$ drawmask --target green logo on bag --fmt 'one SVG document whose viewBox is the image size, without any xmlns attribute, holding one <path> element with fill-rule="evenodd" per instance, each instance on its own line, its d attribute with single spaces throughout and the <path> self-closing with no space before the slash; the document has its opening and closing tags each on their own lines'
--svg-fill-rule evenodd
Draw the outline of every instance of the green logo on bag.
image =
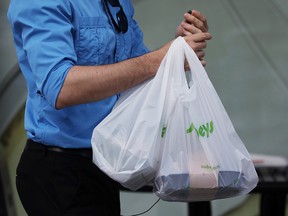
<svg viewBox="0 0 288 216">
<path fill-rule="evenodd" d="M 213 121 L 209 121 L 211 122 L 201 125 L 198 129 L 194 126 L 193 122 L 190 126 L 186 131 L 186 133 L 191 133 L 195 130 L 199 138 L 199 136 L 200 136 L 209 138 L 210 134 L 212 134 L 214 130 L 214 126 Z"/>
<path fill-rule="evenodd" d="M 166 132 L 167 127 L 163 127 L 162 129 L 161 138 L 163 138 Z"/>
</svg>

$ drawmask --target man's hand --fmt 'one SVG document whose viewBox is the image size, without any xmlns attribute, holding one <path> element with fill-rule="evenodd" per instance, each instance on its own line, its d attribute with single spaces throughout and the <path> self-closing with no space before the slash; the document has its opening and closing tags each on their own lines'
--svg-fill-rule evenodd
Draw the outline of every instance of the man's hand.
<svg viewBox="0 0 288 216">
<path fill-rule="evenodd" d="M 206 17 L 198 11 L 192 9 L 191 14 L 187 12 L 184 15 L 184 19 L 177 28 L 175 36 L 177 37 L 180 36 L 184 36 L 200 32 L 208 32 L 209 26 L 208 28 L 208 23 Z"/>
<path fill-rule="evenodd" d="M 206 65 L 206 61 L 204 59 L 205 53 L 204 49 L 206 48 L 207 44 L 207 40 L 210 40 L 212 37 L 210 33 L 208 33 L 208 29 L 209 29 L 206 17 L 198 11 L 192 9 L 191 13 L 188 12 L 184 14 L 184 19 L 177 28 L 175 36 L 177 37 L 181 35 L 195 52 L 204 67 Z"/>
<path fill-rule="evenodd" d="M 204 60 L 205 52 L 204 50 L 207 46 L 207 40 L 209 40 L 212 38 L 211 34 L 207 32 L 203 33 L 204 32 L 200 32 L 198 33 L 190 34 L 184 37 L 185 40 L 188 44 L 194 51 L 204 67 L 206 65 L 206 61 Z"/>
</svg>

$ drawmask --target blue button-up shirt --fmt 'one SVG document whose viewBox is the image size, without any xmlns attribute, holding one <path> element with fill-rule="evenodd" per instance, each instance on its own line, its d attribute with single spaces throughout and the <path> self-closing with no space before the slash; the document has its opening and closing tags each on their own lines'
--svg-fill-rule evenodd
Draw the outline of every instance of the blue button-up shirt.
<svg viewBox="0 0 288 216">
<path fill-rule="evenodd" d="M 15 45 L 20 67 L 27 82 L 28 92 L 25 115 L 25 128 L 29 138 L 47 145 L 55 145 L 67 148 L 80 148 L 91 147 L 90 140 L 94 127 L 106 117 L 110 112 L 117 99 L 117 95 L 92 103 L 77 105 L 58 110 L 55 107 L 57 97 L 67 74 L 71 67 L 75 65 L 99 65 L 117 62 L 144 54 L 148 51 L 143 42 L 142 32 L 133 18 L 134 12 L 130 0 L 120 0 L 128 20 L 129 28 L 125 34 L 116 32 L 107 14 L 102 0 L 11 0 L 8 15 L 13 32 Z M 113 14 L 117 8 L 111 8 Z"/>
</svg>

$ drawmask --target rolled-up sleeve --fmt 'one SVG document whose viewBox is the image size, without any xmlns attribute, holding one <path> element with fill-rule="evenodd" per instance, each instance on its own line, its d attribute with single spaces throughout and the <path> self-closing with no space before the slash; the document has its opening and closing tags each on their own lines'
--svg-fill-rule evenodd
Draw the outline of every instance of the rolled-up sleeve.
<svg viewBox="0 0 288 216">
<path fill-rule="evenodd" d="M 149 52 L 149 50 L 146 46 L 143 41 L 143 33 L 135 20 L 133 20 L 132 23 L 133 33 L 134 31 L 133 40 L 133 50 L 134 56 L 132 57 L 136 57 L 144 54 L 148 52 Z"/>
<path fill-rule="evenodd" d="M 133 34 L 132 37 L 132 49 L 133 56 L 131 57 L 136 57 L 144 54 L 148 52 L 149 52 L 149 50 L 144 43 L 143 37 L 143 33 L 138 24 L 134 18 L 134 9 L 130 1 L 127 2 L 129 2 L 127 6 L 131 12 L 130 14 L 131 14 L 130 20 L 131 20 L 130 24 L 132 29 Z"/>
<path fill-rule="evenodd" d="M 11 16 L 15 18 L 14 27 L 18 32 L 21 38 L 23 50 L 28 60 L 32 75 L 34 78 L 37 92 L 44 96 L 48 103 L 55 107 L 57 97 L 64 82 L 66 76 L 71 67 L 76 64 L 77 58 L 74 47 L 73 32 L 74 28 L 72 22 L 72 14 L 70 4 L 68 0 L 55 1 L 47 0 L 26 0 L 25 3 L 21 3 L 18 7 L 23 7 L 20 9 L 15 11 Z"/>
</svg>

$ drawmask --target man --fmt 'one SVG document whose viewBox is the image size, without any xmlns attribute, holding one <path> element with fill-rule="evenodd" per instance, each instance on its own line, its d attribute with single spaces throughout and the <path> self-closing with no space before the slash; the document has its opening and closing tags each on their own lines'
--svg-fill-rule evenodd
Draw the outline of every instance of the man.
<svg viewBox="0 0 288 216">
<path fill-rule="evenodd" d="M 17 189 L 22 203 L 29 216 L 83 215 L 120 216 L 119 190 L 117 183 L 112 180 L 99 170 L 92 162 L 92 154 L 90 141 L 93 129 L 100 122 L 109 114 L 121 92 L 138 84 L 154 76 L 172 41 L 157 50 L 149 52 L 143 43 L 142 32 L 133 17 L 133 8 L 129 0 L 87 0 L 76 1 L 64 0 L 59 1 L 43 0 L 11 0 L 8 15 L 12 28 L 19 64 L 27 83 L 28 93 L 25 114 L 25 128 L 27 132 L 28 140 L 17 169 Z M 205 53 L 206 41 L 211 39 L 205 17 L 200 12 L 194 11 L 190 14 L 185 12 L 183 21 L 176 31 L 176 36 L 183 36 L 189 45 L 193 48 L 203 65 L 207 63 L 203 60 Z"/>
</svg>

